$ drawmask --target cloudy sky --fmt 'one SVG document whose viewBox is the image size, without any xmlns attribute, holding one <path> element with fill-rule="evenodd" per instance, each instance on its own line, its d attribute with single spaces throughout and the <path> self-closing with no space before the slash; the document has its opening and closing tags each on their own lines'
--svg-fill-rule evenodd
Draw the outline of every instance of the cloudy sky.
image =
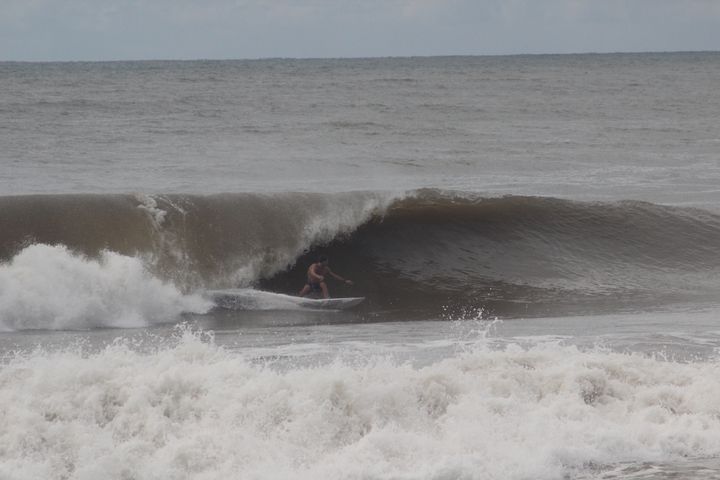
<svg viewBox="0 0 720 480">
<path fill-rule="evenodd" d="M 0 60 L 93 60 L 300 57 L 341 57 L 641 51 L 720 50 L 720 0 L 0 0 Z"/>
</svg>

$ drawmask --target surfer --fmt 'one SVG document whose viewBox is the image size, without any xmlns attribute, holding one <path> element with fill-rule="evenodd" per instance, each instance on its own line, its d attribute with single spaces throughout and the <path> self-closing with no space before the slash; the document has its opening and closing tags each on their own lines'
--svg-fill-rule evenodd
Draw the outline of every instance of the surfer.
<svg viewBox="0 0 720 480">
<path fill-rule="evenodd" d="M 341 277 L 333 272 L 328 265 L 329 261 L 327 256 L 321 255 L 315 263 L 311 264 L 307 271 L 307 283 L 300 292 L 299 296 L 304 297 L 310 294 L 317 295 L 322 295 L 322 298 L 329 299 L 329 292 L 324 278 L 328 275 L 349 285 L 353 285 L 352 281 Z"/>
</svg>

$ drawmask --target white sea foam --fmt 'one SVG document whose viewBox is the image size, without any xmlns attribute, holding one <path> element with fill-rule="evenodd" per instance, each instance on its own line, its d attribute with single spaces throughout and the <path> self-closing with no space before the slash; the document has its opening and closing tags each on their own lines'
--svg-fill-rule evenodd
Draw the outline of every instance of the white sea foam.
<svg viewBox="0 0 720 480">
<path fill-rule="evenodd" d="M 196 295 L 184 295 L 177 288 L 154 277 L 146 269 L 141 260 L 111 252 L 103 252 L 96 260 L 72 252 L 65 247 L 38 244 L 27 247 L 6 264 L 0 264 L 0 330 L 38 329 L 73 329 L 108 326 L 117 327 L 136 327 L 175 319 L 182 311 L 203 312 L 210 308 L 210 303 Z"/>
<path fill-rule="evenodd" d="M 137 193 L 135 196 L 136 200 L 141 203 L 136 207 L 147 212 L 151 219 L 155 228 L 160 228 L 164 222 L 168 212 L 159 207 L 155 197 L 147 194 Z"/>
<path fill-rule="evenodd" d="M 120 341 L 97 353 L 37 351 L 8 360 L 0 370 L 0 478 L 21 479 L 173 478 L 214 479 L 238 478 L 497 479 L 555 479 L 625 462 L 666 462 L 688 457 L 720 456 L 720 365 L 712 362 L 686 364 L 600 351 L 585 352 L 555 344 L 525 348 L 510 346 L 499 351 L 483 347 L 419 368 L 381 358 L 278 370 L 250 363 L 239 353 L 225 350 L 186 331 L 175 345 L 142 355 Z"/>
</svg>

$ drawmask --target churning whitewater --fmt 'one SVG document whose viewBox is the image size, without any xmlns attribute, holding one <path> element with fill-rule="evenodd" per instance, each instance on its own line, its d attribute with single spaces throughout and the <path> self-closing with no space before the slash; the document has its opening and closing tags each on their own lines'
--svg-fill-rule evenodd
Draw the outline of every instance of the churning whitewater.
<svg viewBox="0 0 720 480">
<path fill-rule="evenodd" d="M 173 322 L 182 312 L 205 312 L 211 308 L 211 304 L 197 295 L 184 295 L 174 286 L 151 275 L 139 259 L 108 251 L 101 251 L 98 258 L 90 258 L 70 252 L 66 247 L 39 244 L 26 247 L 8 263 L 0 266 L 0 330 L 45 329 L 59 330 L 101 327 L 141 327 L 160 322 Z"/>
<path fill-rule="evenodd" d="M 625 478 L 620 465 L 675 462 L 682 465 L 697 457 L 720 457 L 720 368 L 716 361 L 684 363 L 596 349 L 583 352 L 551 341 L 524 348 L 512 343 L 498 350 L 480 336 L 450 357 L 419 367 L 384 356 L 336 360 L 328 364 L 274 368 L 271 363 L 259 363 L 214 344 L 212 337 L 178 328 L 171 345 L 139 354 L 136 346 L 119 340 L 92 354 L 78 347 L 57 351 L 39 350 L 9 358 L 0 372 L 0 403 L 4 406 L 0 420 L 0 476 L 13 479 L 176 478 L 525 478 L 550 479 L 577 477 L 589 469 L 608 478 Z"/>
</svg>

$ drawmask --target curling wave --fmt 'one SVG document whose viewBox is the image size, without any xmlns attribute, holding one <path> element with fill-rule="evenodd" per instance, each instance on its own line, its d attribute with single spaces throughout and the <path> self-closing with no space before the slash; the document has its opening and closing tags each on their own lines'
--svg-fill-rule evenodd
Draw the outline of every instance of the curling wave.
<svg viewBox="0 0 720 480">
<path fill-rule="evenodd" d="M 577 313 L 653 307 L 663 303 L 704 301 L 716 298 L 720 290 L 720 216 L 706 211 L 636 202 L 590 203 L 539 197 L 512 197 L 486 198 L 478 195 L 426 190 L 400 195 L 368 192 L 337 194 L 233 194 L 206 196 L 180 195 L 73 195 L 0 197 L 0 255 L 7 265 L 30 244 L 58 245 L 91 259 L 113 252 L 140 262 L 153 277 L 186 293 L 205 288 L 255 287 L 294 294 L 304 282 L 306 266 L 320 253 L 330 255 L 334 270 L 356 281 L 355 287 L 331 285 L 334 295 L 365 295 L 367 310 L 423 311 L 432 316 L 449 307 L 481 306 L 491 313 L 502 316 Z"/>
</svg>

